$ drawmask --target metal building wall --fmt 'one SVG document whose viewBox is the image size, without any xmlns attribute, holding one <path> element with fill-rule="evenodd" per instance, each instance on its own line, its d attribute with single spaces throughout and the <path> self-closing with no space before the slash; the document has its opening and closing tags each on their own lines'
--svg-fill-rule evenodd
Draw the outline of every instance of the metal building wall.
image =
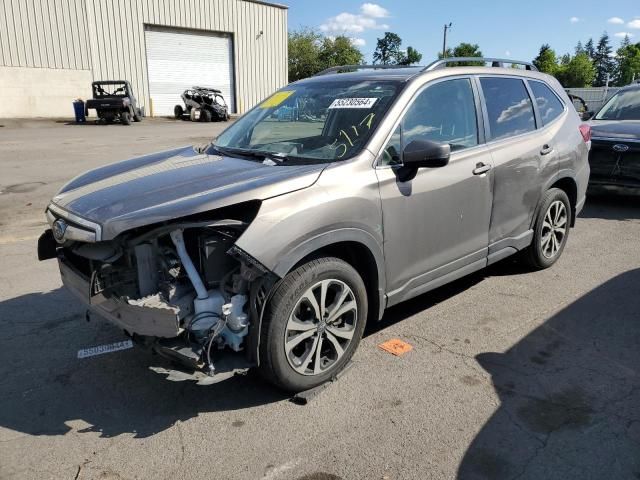
<svg viewBox="0 0 640 480">
<path fill-rule="evenodd" d="M 86 70 L 90 69 L 89 43 L 86 28 L 85 0 L 0 0 L 0 65 L 6 66 Z"/>
<path fill-rule="evenodd" d="M 94 79 L 127 79 L 131 81 L 140 102 L 149 109 L 149 97 L 144 33 L 145 25 L 152 25 L 232 33 L 233 38 L 236 105 L 238 112 L 244 112 L 278 88 L 287 83 L 287 9 L 253 0 L 0 0 L 0 66 L 13 66 L 85 70 L 91 70 Z"/>
</svg>

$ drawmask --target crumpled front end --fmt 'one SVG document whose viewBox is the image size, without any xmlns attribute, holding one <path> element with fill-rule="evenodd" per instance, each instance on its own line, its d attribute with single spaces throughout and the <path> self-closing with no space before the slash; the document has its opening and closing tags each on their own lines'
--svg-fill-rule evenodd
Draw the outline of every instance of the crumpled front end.
<svg viewBox="0 0 640 480">
<path fill-rule="evenodd" d="M 57 258 L 64 285 L 87 305 L 91 312 L 105 318 L 121 328 L 135 341 L 193 369 L 203 371 L 211 376 L 224 377 L 244 371 L 253 365 L 256 340 L 252 327 L 259 317 L 266 285 L 275 281 L 274 275 L 234 244 L 257 214 L 260 202 L 246 202 L 207 214 L 195 215 L 178 220 L 128 231 L 109 241 L 94 241 L 101 236 L 94 225 L 53 206 L 48 209 L 47 215 L 51 228 L 40 237 L 38 250 L 40 259 Z"/>
</svg>

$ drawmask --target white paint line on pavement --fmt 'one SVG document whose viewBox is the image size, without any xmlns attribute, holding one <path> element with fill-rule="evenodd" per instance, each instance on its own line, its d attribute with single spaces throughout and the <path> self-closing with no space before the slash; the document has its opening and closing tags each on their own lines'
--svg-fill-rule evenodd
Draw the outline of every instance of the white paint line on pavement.
<svg viewBox="0 0 640 480">
<path fill-rule="evenodd" d="M 133 348 L 133 344 L 131 340 L 124 340 L 126 341 L 116 342 L 111 344 L 96 346 L 84 349 L 79 350 L 77 354 L 77 358 L 80 359 L 86 358 L 94 356 L 128 349 Z"/>
</svg>

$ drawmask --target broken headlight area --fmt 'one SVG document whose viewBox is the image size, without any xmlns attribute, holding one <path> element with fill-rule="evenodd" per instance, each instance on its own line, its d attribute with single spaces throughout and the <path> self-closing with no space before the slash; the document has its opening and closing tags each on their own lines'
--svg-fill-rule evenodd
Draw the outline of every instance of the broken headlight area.
<svg viewBox="0 0 640 480">
<path fill-rule="evenodd" d="M 92 311 L 118 325 L 136 341 L 173 360 L 177 360 L 190 368 L 213 374 L 223 372 L 237 373 L 251 366 L 250 328 L 265 297 L 263 285 L 272 274 L 253 258 L 234 245 L 248 224 L 238 220 L 220 220 L 212 222 L 181 223 L 162 226 L 142 233 L 130 234 L 110 242 L 68 244 L 57 249 L 64 283 L 78 294 L 80 277 L 85 278 L 88 303 Z"/>
</svg>

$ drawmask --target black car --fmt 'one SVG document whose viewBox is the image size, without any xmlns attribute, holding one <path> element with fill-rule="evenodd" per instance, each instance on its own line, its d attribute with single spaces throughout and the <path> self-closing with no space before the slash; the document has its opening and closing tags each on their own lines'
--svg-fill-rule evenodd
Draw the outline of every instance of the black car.
<svg viewBox="0 0 640 480">
<path fill-rule="evenodd" d="M 89 109 L 95 109 L 99 120 L 103 123 L 111 123 L 118 120 L 124 125 L 130 125 L 131 121 L 140 122 L 142 119 L 142 112 L 138 107 L 130 82 L 125 80 L 105 80 L 92 82 L 92 88 L 93 98 L 86 101 L 85 110 L 87 117 Z"/>
<path fill-rule="evenodd" d="M 609 189 L 633 191 L 640 192 L 640 83 L 620 89 L 601 109 L 591 120 L 592 146 L 589 159 L 591 170 L 591 174 L 589 183 L 591 189 Z"/>
<path fill-rule="evenodd" d="M 220 90 L 212 88 L 195 86 L 190 89 L 185 90 L 181 96 L 185 106 L 183 109 L 182 105 L 176 105 L 174 109 L 174 114 L 176 119 L 182 119 L 186 115 L 190 120 L 208 122 L 214 120 L 227 121 L 229 118 L 228 107 L 224 98 Z"/>
</svg>

